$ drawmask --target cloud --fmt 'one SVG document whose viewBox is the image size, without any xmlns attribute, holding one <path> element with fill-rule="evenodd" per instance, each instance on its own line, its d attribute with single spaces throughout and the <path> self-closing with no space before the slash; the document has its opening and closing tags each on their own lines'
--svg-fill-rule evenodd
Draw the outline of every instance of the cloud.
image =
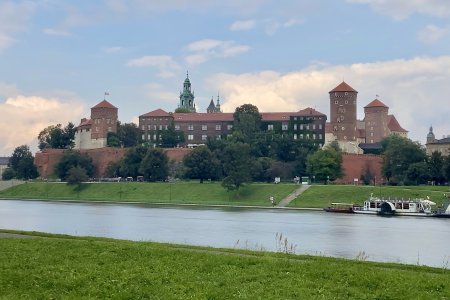
<svg viewBox="0 0 450 300">
<path fill-rule="evenodd" d="M 78 120 L 83 114 L 83 106 L 80 102 L 71 100 L 63 100 L 56 98 L 47 98 L 39 96 L 30 96 L 19 95 L 8 97 L 2 104 L 0 101 L 0 110 L 2 113 L 2 118 L 0 118 L 0 155 L 10 155 L 16 147 L 25 144 L 29 145 L 32 151 L 37 151 L 37 136 L 41 130 L 50 125 L 65 124 L 70 121 Z"/>
<path fill-rule="evenodd" d="M 112 46 L 114 47 L 109 47 L 104 49 L 105 52 L 108 53 L 115 53 L 119 52 L 123 50 L 123 47 L 117 46 Z"/>
<path fill-rule="evenodd" d="M 275 34 L 279 29 L 288 28 L 289 28 L 296 25 L 304 23 L 304 20 L 298 19 L 290 19 L 286 21 L 282 22 L 271 19 L 264 21 L 265 25 L 265 30 L 266 34 L 271 35 Z"/>
<path fill-rule="evenodd" d="M 43 31 L 43 33 L 48 35 L 63 36 L 69 36 L 71 35 L 68 31 L 55 29 L 53 28 L 45 28 Z"/>
<path fill-rule="evenodd" d="M 239 54 L 244 53 L 250 50 L 249 46 L 237 44 L 236 42 L 232 41 L 225 41 L 213 39 L 204 39 L 192 43 L 186 46 L 186 50 L 192 53 L 185 57 L 186 62 L 191 65 L 195 65 L 200 64 L 212 58 L 223 58 L 235 56 Z"/>
<path fill-rule="evenodd" d="M 170 91 L 165 90 L 165 89 L 162 85 L 155 83 L 150 83 L 144 86 L 146 96 L 154 103 L 158 103 L 165 102 L 169 103 L 173 106 L 177 104 L 178 103 L 179 95 Z"/>
<path fill-rule="evenodd" d="M 439 17 L 446 17 L 450 16 L 450 2 L 447 0 L 407 0 L 409 1 L 401 0 L 347 0 L 347 2 L 354 3 L 366 4 L 370 5 L 373 10 L 382 14 L 388 15 L 398 20 L 405 19 L 410 15 L 415 13 L 432 16 Z"/>
<path fill-rule="evenodd" d="M 434 25 L 428 25 L 418 33 L 417 37 L 420 42 L 427 44 L 432 44 L 443 38 L 444 36 L 448 34 L 450 28 L 446 27 L 438 27 Z"/>
<path fill-rule="evenodd" d="M 180 68 L 180 67 L 172 57 L 164 55 L 158 56 L 144 56 L 140 58 L 132 59 L 125 64 L 130 67 L 156 67 L 159 71 L 158 77 L 159 76 L 163 78 L 173 77 Z"/>
<path fill-rule="evenodd" d="M 409 131 L 411 139 L 424 141 L 429 126 L 433 125 L 437 132 L 448 135 L 448 117 L 450 113 L 450 107 L 448 103 L 448 97 L 442 96 L 450 94 L 450 56 L 440 57 L 419 57 L 408 60 L 395 60 L 379 62 L 332 66 L 328 65 L 312 65 L 306 68 L 295 72 L 283 73 L 267 71 L 234 75 L 221 73 L 208 79 L 208 86 L 213 90 L 221 90 L 223 111 L 232 112 L 238 106 L 247 103 L 255 104 L 261 111 L 295 111 L 308 107 L 313 107 L 329 116 L 329 97 L 328 92 L 340 83 L 343 79 L 359 92 L 358 97 L 358 118 L 363 119 L 363 107 L 371 101 L 379 94 L 382 101 L 390 107 L 390 113 L 395 115 L 402 126 Z"/>
<path fill-rule="evenodd" d="M 247 20 L 243 21 L 237 21 L 233 23 L 230 27 L 230 30 L 233 31 L 243 31 L 250 30 L 254 28 L 256 24 L 256 21 L 254 20 Z"/>
</svg>

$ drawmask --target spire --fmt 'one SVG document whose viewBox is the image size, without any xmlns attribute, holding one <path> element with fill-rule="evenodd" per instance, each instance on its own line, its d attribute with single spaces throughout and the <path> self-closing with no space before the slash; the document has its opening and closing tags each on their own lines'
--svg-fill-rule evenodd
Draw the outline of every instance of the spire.
<svg viewBox="0 0 450 300">
<path fill-rule="evenodd" d="M 430 125 L 429 132 L 427 135 L 427 143 L 433 143 L 435 140 L 435 136 L 433 132 L 433 127 L 431 126 Z"/>
<path fill-rule="evenodd" d="M 219 91 L 217 97 L 216 112 L 220 113 L 221 111 L 220 102 L 220 98 Z"/>
</svg>

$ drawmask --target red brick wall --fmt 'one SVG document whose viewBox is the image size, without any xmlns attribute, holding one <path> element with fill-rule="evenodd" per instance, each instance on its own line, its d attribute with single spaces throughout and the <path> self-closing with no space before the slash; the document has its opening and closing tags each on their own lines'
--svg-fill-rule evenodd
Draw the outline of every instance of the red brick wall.
<svg viewBox="0 0 450 300">
<path fill-rule="evenodd" d="M 87 155 L 92 158 L 95 172 L 94 177 L 104 177 L 106 169 L 109 163 L 120 160 L 128 149 L 124 148 L 111 148 L 107 147 L 105 148 L 83 150 L 76 150 L 79 152 Z M 63 149 L 46 149 L 41 152 L 37 152 L 35 158 L 35 163 L 38 168 L 41 177 L 46 178 L 55 173 L 54 170 L 56 165 L 60 160 L 65 150 Z M 181 148 L 165 149 L 170 160 L 182 161 L 185 155 L 193 149 Z"/>
<path fill-rule="evenodd" d="M 370 166 L 369 167 L 372 173 L 376 179 L 376 184 L 382 182 L 382 170 L 381 172 L 382 164 L 382 157 L 377 155 L 363 154 L 343 154 L 343 161 L 342 166 L 344 174 L 344 177 L 335 181 L 338 183 L 350 184 L 354 184 L 354 180 L 356 177 L 359 181 L 359 185 L 363 183 L 360 179 L 364 171 L 366 166 Z"/>
</svg>

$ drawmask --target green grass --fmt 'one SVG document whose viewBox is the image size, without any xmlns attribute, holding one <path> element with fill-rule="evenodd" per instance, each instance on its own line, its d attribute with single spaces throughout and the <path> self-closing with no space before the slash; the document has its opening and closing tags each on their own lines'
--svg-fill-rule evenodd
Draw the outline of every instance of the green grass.
<svg viewBox="0 0 450 300">
<path fill-rule="evenodd" d="M 437 205 L 441 205 L 444 199 L 443 195 L 446 192 L 450 192 L 450 188 L 447 186 L 384 186 L 380 187 L 368 186 L 336 185 L 314 185 L 307 190 L 290 203 L 290 207 L 322 208 L 328 206 L 333 202 L 339 202 L 361 204 L 373 194 L 373 196 L 381 197 L 414 198 L 425 198 L 429 196 L 431 200 L 437 203 Z"/>
<path fill-rule="evenodd" d="M 29 233 L 39 237 L 34 239 L 0 238 L 0 298 L 7 299 L 115 298 L 120 299 L 233 299 L 237 298 L 252 299 L 448 299 L 450 292 L 450 274 L 448 269 L 368 262 L 354 260 L 229 249 L 217 249 L 145 242 L 135 242 L 98 238 Z"/>
<path fill-rule="evenodd" d="M 54 199 L 89 200 L 110 201 L 115 202 L 119 201 L 128 202 L 136 201 L 148 203 L 198 204 L 211 205 L 215 204 L 234 205 L 270 206 L 269 196 L 273 195 L 279 201 L 295 190 L 298 186 L 291 184 L 253 184 L 245 186 L 239 190 L 239 195 L 234 192 L 229 192 L 216 182 L 201 184 L 197 182 L 155 183 L 122 182 L 118 183 L 89 183 L 83 184 L 82 188 L 79 192 L 73 187 L 63 183 L 28 182 L 2 191 L 0 191 L 0 198 L 25 199 Z"/>
</svg>

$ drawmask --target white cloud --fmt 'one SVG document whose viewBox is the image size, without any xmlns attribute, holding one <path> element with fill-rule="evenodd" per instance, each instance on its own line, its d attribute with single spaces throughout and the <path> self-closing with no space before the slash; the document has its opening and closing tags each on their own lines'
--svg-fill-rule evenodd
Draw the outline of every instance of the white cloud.
<svg viewBox="0 0 450 300">
<path fill-rule="evenodd" d="M 41 130 L 50 125 L 54 125 L 59 123 L 64 124 L 70 121 L 78 120 L 83 114 L 83 106 L 79 101 L 63 100 L 56 98 L 48 98 L 37 96 L 30 96 L 18 95 L 9 97 L 2 103 L 0 103 L 0 110 L 2 113 L 2 118 L 0 118 L 0 154 L 5 155 L 10 155 L 15 147 L 25 144 L 29 145 L 32 151 L 37 151 L 37 136 Z"/>
<path fill-rule="evenodd" d="M 439 17 L 446 17 L 450 16 L 450 1 L 446 0 L 377 0 L 347 0 L 347 2 L 354 3 L 368 4 L 377 12 L 383 14 L 388 15 L 398 20 L 404 19 L 410 15 L 415 13 Z"/>
<path fill-rule="evenodd" d="M 448 34 L 450 28 L 446 27 L 438 27 L 434 25 L 428 25 L 418 33 L 418 40 L 423 43 L 428 44 L 432 44 L 443 38 L 444 36 Z"/>
<path fill-rule="evenodd" d="M 250 47 L 246 45 L 240 45 L 233 41 L 226 41 L 211 39 L 204 39 L 192 43 L 186 46 L 186 50 L 193 53 L 186 56 L 185 59 L 188 64 L 193 65 L 199 64 L 204 62 L 212 58 L 223 58 L 235 56 L 239 54 L 244 53 L 250 50 Z"/>
<path fill-rule="evenodd" d="M 241 31 L 250 30 L 254 28 L 256 24 L 256 21 L 254 20 L 247 20 L 243 21 L 237 21 L 233 23 L 230 27 L 230 30 L 235 31 Z"/>
<path fill-rule="evenodd" d="M 15 33 L 23 31 L 27 28 L 27 25 L 29 18 L 34 10 L 36 4 L 31 1 L 15 1 L 8 0 L 0 2 L 0 50 L 9 47 L 14 44 L 15 40 L 16 40 L 13 36 Z"/>
<path fill-rule="evenodd" d="M 63 36 L 69 36 L 71 35 L 68 31 L 55 29 L 53 28 L 45 28 L 43 31 L 43 33 L 48 35 Z"/>
<path fill-rule="evenodd" d="M 130 67 L 156 67 L 159 71 L 158 77 L 159 76 L 163 78 L 173 77 L 180 68 L 180 67 L 172 57 L 164 55 L 158 56 L 144 56 L 140 58 L 132 59 L 125 64 Z"/>
<path fill-rule="evenodd" d="M 395 115 L 402 126 L 410 132 L 410 138 L 424 142 L 429 125 L 433 125 L 437 132 L 448 135 L 450 108 L 446 95 L 450 95 L 450 55 L 441 57 L 419 57 L 408 60 L 396 60 L 380 62 L 333 66 L 325 65 L 313 65 L 307 68 L 294 72 L 283 74 L 277 72 L 269 71 L 236 75 L 226 74 L 219 74 L 210 78 L 208 84 L 212 89 L 221 91 L 224 111 L 232 112 L 236 107 L 246 103 L 251 103 L 257 106 L 262 111 L 294 111 L 307 107 L 314 107 L 329 116 L 329 97 L 328 92 L 340 83 L 343 79 L 354 88 L 359 91 L 358 98 L 358 117 L 363 118 L 363 107 L 371 101 L 379 94 L 383 102 L 390 107 L 390 113 Z"/>
</svg>

